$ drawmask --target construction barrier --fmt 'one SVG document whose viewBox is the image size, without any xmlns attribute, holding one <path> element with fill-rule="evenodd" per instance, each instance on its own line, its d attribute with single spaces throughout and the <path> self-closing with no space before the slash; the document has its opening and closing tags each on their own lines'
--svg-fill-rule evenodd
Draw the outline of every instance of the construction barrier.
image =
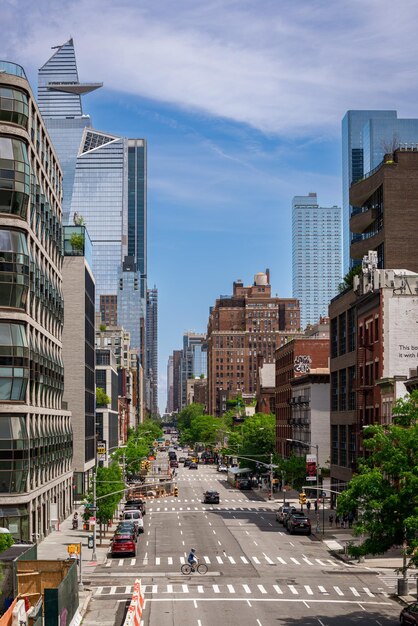
<svg viewBox="0 0 418 626">
<path fill-rule="evenodd" d="M 142 591 L 140 579 L 136 579 L 134 586 L 134 591 L 124 624 L 122 626 L 141 626 L 142 615 L 145 601 Z"/>
</svg>

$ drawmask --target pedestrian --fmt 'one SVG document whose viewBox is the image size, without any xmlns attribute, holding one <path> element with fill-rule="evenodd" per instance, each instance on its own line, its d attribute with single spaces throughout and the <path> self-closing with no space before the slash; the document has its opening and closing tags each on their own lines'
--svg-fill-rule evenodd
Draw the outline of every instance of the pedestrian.
<svg viewBox="0 0 418 626">
<path fill-rule="evenodd" d="M 314 504 L 315 512 L 319 511 L 318 510 L 318 500 L 315 500 Z"/>
<path fill-rule="evenodd" d="M 352 526 L 354 519 L 354 515 L 352 511 L 350 511 L 348 515 L 348 524 L 349 528 L 352 528 Z"/>
<path fill-rule="evenodd" d="M 310 512 L 311 507 L 311 503 L 309 500 L 306 505 L 308 512 Z"/>
<path fill-rule="evenodd" d="M 329 523 L 331 528 L 332 528 L 334 519 L 334 517 L 332 513 L 330 513 L 329 516 Z"/>
<path fill-rule="evenodd" d="M 339 515 L 336 515 L 335 517 L 335 521 L 336 527 L 338 527 L 340 523 L 340 519 Z"/>
<path fill-rule="evenodd" d="M 343 520 L 344 526 L 342 527 L 346 528 L 348 524 L 349 520 L 348 514 L 346 514 L 343 516 Z"/>
</svg>

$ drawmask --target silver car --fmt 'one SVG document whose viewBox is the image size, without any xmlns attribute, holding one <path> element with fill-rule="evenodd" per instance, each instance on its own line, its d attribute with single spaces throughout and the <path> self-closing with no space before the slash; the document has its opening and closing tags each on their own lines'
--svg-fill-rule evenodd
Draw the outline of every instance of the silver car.
<svg viewBox="0 0 418 626">
<path fill-rule="evenodd" d="M 285 525 L 287 519 L 289 515 L 297 510 L 295 506 L 289 505 L 282 505 L 276 512 L 276 521 Z"/>
</svg>

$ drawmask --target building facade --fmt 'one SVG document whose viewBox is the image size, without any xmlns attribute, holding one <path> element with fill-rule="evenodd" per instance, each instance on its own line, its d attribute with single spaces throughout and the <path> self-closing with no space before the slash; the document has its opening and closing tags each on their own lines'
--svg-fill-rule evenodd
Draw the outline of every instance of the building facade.
<svg viewBox="0 0 418 626">
<path fill-rule="evenodd" d="M 23 69 L 16 64 L 0 61 L 0 273 L 2 284 L 0 292 L 0 338 L 1 346 L 0 373 L 0 412 L 1 434 L 0 459 L 0 525 L 8 528 L 15 538 L 38 541 L 51 531 L 51 527 L 70 513 L 72 505 L 72 438 L 71 415 L 63 401 L 64 377 L 62 354 L 62 337 L 64 317 L 62 290 L 62 173 L 57 157 Z"/>
<path fill-rule="evenodd" d="M 314 323 L 322 316 L 327 315 L 329 302 L 336 294 L 342 278 L 342 246 L 341 235 L 342 221 L 341 208 L 336 206 L 326 208 L 318 205 L 316 192 L 306 196 L 297 196 L 293 198 L 292 207 L 292 259 L 293 297 L 298 299 L 300 303 L 301 328 Z"/>
<path fill-rule="evenodd" d="M 181 358 L 181 377 L 180 381 L 181 389 L 180 410 L 190 403 L 189 399 L 190 395 L 187 390 L 189 380 L 193 380 L 202 376 L 207 377 L 207 352 L 206 335 L 192 332 L 186 332 L 183 336 L 183 346 Z"/>
<path fill-rule="evenodd" d="M 64 226 L 63 240 L 64 248 L 64 259 L 62 272 L 65 307 L 65 320 L 62 340 L 64 368 L 69 374 L 65 377 L 64 398 L 72 415 L 73 447 L 74 496 L 80 499 L 88 492 L 93 469 L 96 461 L 95 394 L 95 290 L 94 277 L 91 270 L 92 248 L 88 233 L 84 226 Z"/>
<path fill-rule="evenodd" d="M 137 269 L 137 266 L 134 257 L 129 256 L 124 259 L 119 275 L 117 302 L 117 313 L 118 325 L 121 326 L 130 333 L 131 345 L 131 349 L 137 350 L 138 355 L 140 354 L 141 334 L 141 318 L 145 318 L 145 311 L 143 310 L 144 300 L 141 296 L 141 276 Z"/>
<path fill-rule="evenodd" d="M 96 383 L 97 387 L 102 389 L 111 402 L 107 404 L 96 406 L 96 425 L 95 432 L 98 441 L 106 443 L 108 453 L 119 445 L 119 386 L 117 364 L 116 356 L 111 348 L 100 348 L 96 350 Z"/>
<path fill-rule="evenodd" d="M 377 268 L 404 268 L 418 273 L 418 251 L 416 243 L 416 203 L 418 199 L 418 143 L 412 148 L 401 148 L 386 156 L 384 161 L 368 176 L 352 185 L 350 192 L 350 200 L 357 208 L 353 211 L 350 221 L 351 231 L 359 235 L 360 239 L 351 242 L 350 251 L 352 259 L 360 262 L 371 250 L 377 253 Z"/>
<path fill-rule="evenodd" d="M 146 321 L 146 344 L 147 348 L 146 353 L 147 381 L 148 385 L 148 400 L 147 407 L 152 416 L 159 416 L 158 403 L 158 289 L 155 287 L 147 290 Z"/>
<path fill-rule="evenodd" d="M 174 377 L 173 354 L 168 357 L 167 370 L 167 396 L 166 413 L 171 414 L 174 410 L 174 388 L 173 390 Z"/>
<path fill-rule="evenodd" d="M 260 272 L 255 277 L 253 285 L 245 287 L 241 281 L 234 281 L 232 296 L 221 296 L 210 310 L 207 338 L 208 352 L 208 413 L 214 415 L 222 415 L 227 409 L 226 400 L 237 395 L 250 394 L 255 397 L 257 382 L 257 357 L 261 355 L 266 363 L 274 362 L 276 348 L 287 341 L 290 333 L 300 334 L 300 312 L 298 299 L 272 297 L 268 269 L 266 273 Z"/>
</svg>

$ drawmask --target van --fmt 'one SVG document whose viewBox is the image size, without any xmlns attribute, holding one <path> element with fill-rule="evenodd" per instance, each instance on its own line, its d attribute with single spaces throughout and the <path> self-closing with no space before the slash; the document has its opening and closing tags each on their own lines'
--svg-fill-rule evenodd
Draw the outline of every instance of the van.
<svg viewBox="0 0 418 626">
<path fill-rule="evenodd" d="M 138 533 L 144 533 L 144 525 L 143 521 L 142 514 L 139 510 L 127 510 L 123 512 L 122 520 L 127 521 L 132 521 L 137 529 Z"/>
</svg>

